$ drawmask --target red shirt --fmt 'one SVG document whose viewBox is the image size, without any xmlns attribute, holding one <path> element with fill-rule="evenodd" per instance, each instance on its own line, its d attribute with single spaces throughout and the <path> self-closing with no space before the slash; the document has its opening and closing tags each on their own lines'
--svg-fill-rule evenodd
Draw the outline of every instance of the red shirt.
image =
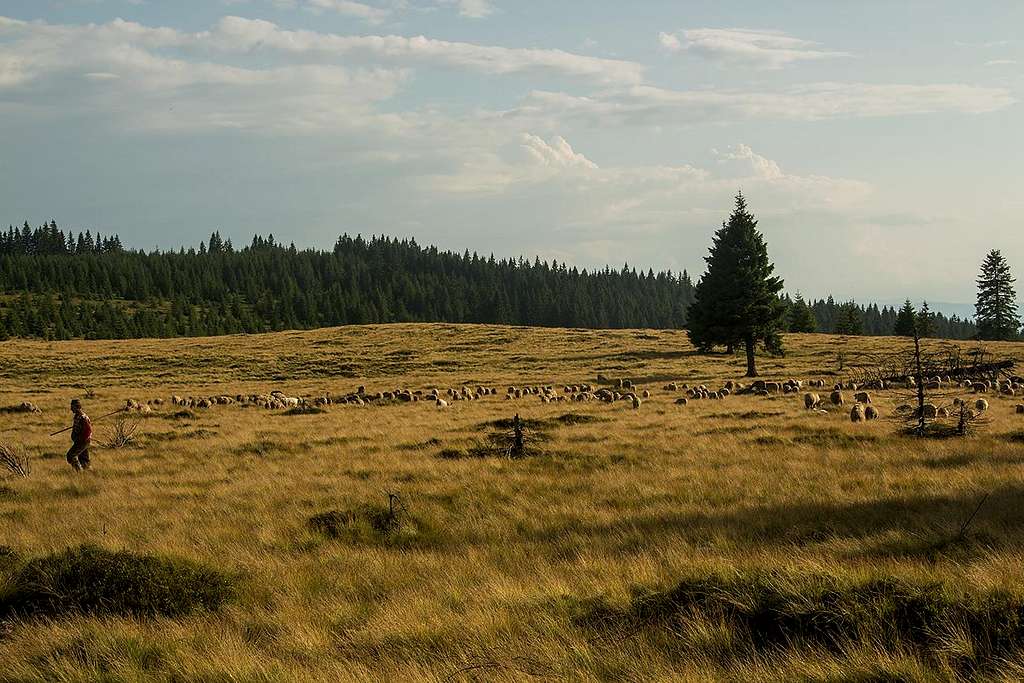
<svg viewBox="0 0 1024 683">
<path fill-rule="evenodd" d="M 91 422 L 88 416 L 83 412 L 75 415 L 71 433 L 71 438 L 74 444 L 78 445 L 87 444 L 91 441 L 92 427 Z"/>
</svg>

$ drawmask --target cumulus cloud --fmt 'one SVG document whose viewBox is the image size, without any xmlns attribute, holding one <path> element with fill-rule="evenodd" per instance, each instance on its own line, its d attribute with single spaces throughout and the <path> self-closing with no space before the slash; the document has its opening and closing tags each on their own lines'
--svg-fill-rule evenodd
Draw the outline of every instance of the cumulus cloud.
<svg viewBox="0 0 1024 683">
<path fill-rule="evenodd" d="M 712 150 L 718 158 L 719 165 L 723 168 L 729 166 L 740 169 L 738 173 L 726 174 L 734 177 L 746 177 L 750 175 L 757 178 L 769 180 L 781 178 L 783 174 L 779 166 L 776 162 L 757 154 L 747 145 L 740 143 L 724 151 Z"/>
<path fill-rule="evenodd" d="M 523 147 L 528 153 L 529 157 L 542 166 L 550 166 L 571 168 L 576 167 L 590 169 L 598 169 L 597 165 L 588 159 L 582 154 L 575 152 L 569 143 L 562 136 L 555 136 L 550 143 L 544 141 L 541 137 L 530 134 L 523 134 Z"/>
<path fill-rule="evenodd" d="M 851 53 L 822 49 L 819 43 L 792 37 L 781 32 L 764 30 L 699 28 L 681 31 L 681 35 L 662 32 L 659 36 L 660 44 L 670 52 L 687 52 L 699 55 L 711 61 L 754 66 L 760 68 L 777 69 L 796 62 L 849 57 Z"/>
</svg>

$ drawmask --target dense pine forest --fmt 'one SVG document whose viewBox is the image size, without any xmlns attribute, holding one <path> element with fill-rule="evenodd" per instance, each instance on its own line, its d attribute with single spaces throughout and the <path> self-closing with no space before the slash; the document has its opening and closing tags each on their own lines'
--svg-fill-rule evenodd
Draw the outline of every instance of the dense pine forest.
<svg viewBox="0 0 1024 683">
<path fill-rule="evenodd" d="M 688 273 L 639 271 L 627 265 L 620 269 L 582 270 L 563 264 L 454 253 L 386 237 L 340 236 L 332 250 L 301 249 L 259 236 L 242 249 L 215 233 L 197 248 L 148 252 L 125 248 L 117 235 L 70 234 L 51 222 L 33 230 L 29 225 L 0 232 L 0 337 L 30 337 L 50 339 L 197 336 L 299 329 L 349 324 L 438 321 L 591 328 L 683 328 L 695 286 Z M 890 336 L 897 327 L 898 310 L 823 300 L 806 302 L 784 296 L 791 330 Z M 951 338 L 973 338 L 976 330 L 971 322 L 930 313 L 932 335 Z"/>
</svg>

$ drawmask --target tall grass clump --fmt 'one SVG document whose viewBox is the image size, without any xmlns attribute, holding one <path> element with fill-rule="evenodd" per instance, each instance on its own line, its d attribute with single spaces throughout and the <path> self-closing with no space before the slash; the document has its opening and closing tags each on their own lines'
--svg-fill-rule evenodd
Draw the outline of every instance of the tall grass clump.
<svg viewBox="0 0 1024 683">
<path fill-rule="evenodd" d="M 84 545 L 27 561 L 15 567 L 0 591 L 0 616 L 34 617 L 39 616 L 103 615 L 145 617 L 174 617 L 198 611 L 214 610 L 235 596 L 235 578 L 225 573 L 187 560 L 121 551 L 112 551 L 90 545 Z"/>
</svg>

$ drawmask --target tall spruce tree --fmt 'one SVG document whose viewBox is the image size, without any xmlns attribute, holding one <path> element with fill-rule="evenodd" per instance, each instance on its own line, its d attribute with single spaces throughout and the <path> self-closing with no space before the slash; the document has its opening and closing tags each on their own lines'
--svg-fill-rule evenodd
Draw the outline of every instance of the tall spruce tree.
<svg viewBox="0 0 1024 683">
<path fill-rule="evenodd" d="M 981 273 L 977 281 L 978 289 L 976 307 L 976 321 L 979 340 L 1007 340 L 1016 338 L 1020 327 L 1020 320 L 1014 287 L 1015 280 L 1011 275 L 1008 263 L 998 250 L 992 250 L 987 255 L 981 267 Z"/>
<path fill-rule="evenodd" d="M 797 293 L 792 304 L 789 309 L 788 330 L 795 333 L 812 333 L 816 331 L 817 327 L 816 321 L 812 311 L 801 294 Z"/>
<path fill-rule="evenodd" d="M 695 288 L 694 302 L 688 310 L 689 336 L 695 346 L 706 351 L 715 346 L 732 347 L 742 343 L 746 351 L 748 377 L 757 377 L 755 354 L 757 343 L 764 343 L 776 351 L 780 350 L 779 331 L 783 324 L 785 309 L 779 297 L 784 281 L 773 275 L 774 266 L 768 258 L 767 245 L 757 229 L 757 221 L 748 210 L 743 194 L 738 193 L 731 216 L 716 233 L 706 261 L 707 270 Z"/>
<path fill-rule="evenodd" d="M 898 336 L 913 337 L 916 329 L 916 311 L 910 300 L 906 299 L 897 316 L 894 330 L 894 334 Z"/>
<path fill-rule="evenodd" d="M 923 301 L 922 306 L 917 314 L 917 326 L 919 338 L 925 338 L 934 336 L 936 330 L 935 319 L 934 315 L 931 311 L 927 301 Z"/>
</svg>

